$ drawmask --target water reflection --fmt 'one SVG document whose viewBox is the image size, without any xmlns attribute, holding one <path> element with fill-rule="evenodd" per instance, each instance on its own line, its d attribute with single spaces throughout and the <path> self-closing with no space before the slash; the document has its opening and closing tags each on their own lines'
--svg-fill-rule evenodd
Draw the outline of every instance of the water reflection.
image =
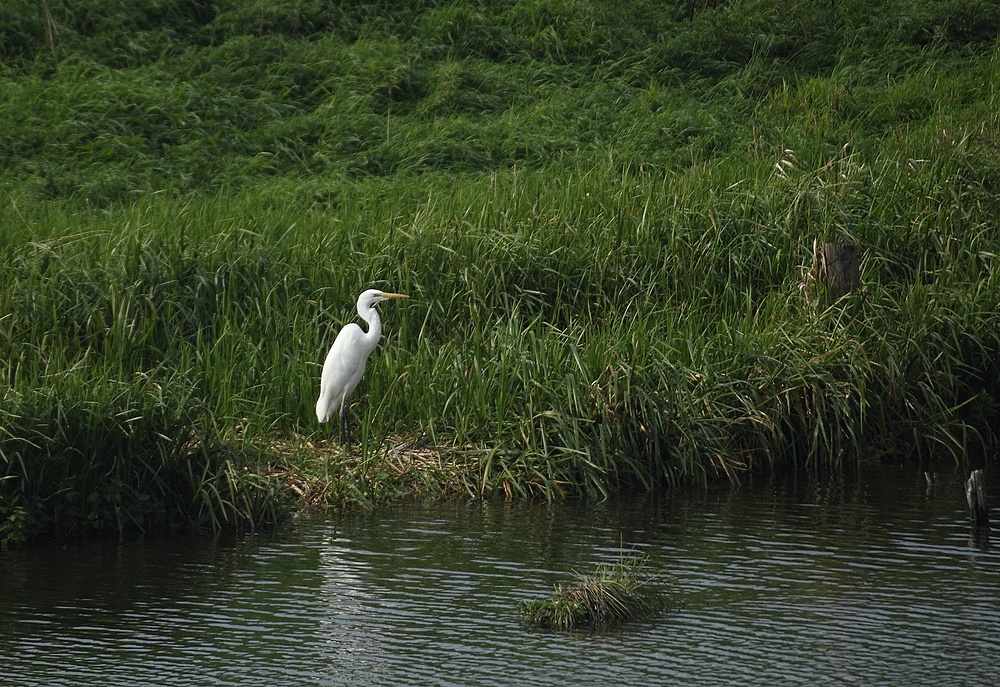
<svg viewBox="0 0 1000 687">
<path fill-rule="evenodd" d="M 985 553 L 989 551 L 990 543 L 990 527 L 970 528 L 968 547 L 977 549 L 981 552 Z"/>
<path fill-rule="evenodd" d="M 229 541 L 191 537 L 29 548 L 0 555 L 0 682 L 6 685 L 101 684 L 539 685 L 544 684 L 901 684 L 992 683 L 1000 660 L 1000 557 L 989 548 L 988 532 L 971 535 L 960 475 L 941 475 L 930 491 L 922 474 L 911 470 L 820 482 L 794 480 L 593 504 L 413 504 L 369 515 L 297 522 L 278 533 Z M 554 584 L 619 556 L 621 546 L 644 549 L 678 580 L 685 605 L 671 614 L 602 635 L 556 634 L 523 628 L 516 614 L 516 601 L 547 595 Z"/>
</svg>

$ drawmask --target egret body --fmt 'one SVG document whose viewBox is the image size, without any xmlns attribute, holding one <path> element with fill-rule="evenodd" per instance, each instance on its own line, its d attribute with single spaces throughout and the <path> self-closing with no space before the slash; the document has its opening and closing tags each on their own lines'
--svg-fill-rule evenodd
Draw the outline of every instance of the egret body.
<svg viewBox="0 0 1000 687">
<path fill-rule="evenodd" d="M 316 406 L 317 419 L 321 423 L 327 422 L 335 411 L 339 412 L 342 440 L 346 443 L 350 442 L 349 421 L 349 398 L 363 375 L 368 357 L 374 351 L 381 337 L 381 319 L 373 305 L 388 299 L 406 298 L 404 294 L 390 293 L 372 289 L 360 294 L 357 303 L 357 310 L 360 317 L 368 323 L 369 328 L 366 333 L 356 323 L 348 323 L 338 334 L 325 360 L 322 371 L 320 393 Z"/>
</svg>

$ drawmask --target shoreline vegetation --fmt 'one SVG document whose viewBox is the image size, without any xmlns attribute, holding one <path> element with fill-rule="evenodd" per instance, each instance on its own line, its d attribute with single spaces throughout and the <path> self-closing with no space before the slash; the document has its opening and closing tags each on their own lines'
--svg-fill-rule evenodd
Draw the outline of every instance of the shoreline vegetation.
<svg viewBox="0 0 1000 687">
<path fill-rule="evenodd" d="M 928 469 L 982 464 L 996 455 L 1000 396 L 1000 5 L 980 0 L 743 0 L 605 3 L 569 0 L 375 2 L 126 0 L 11 0 L 0 12 L 0 542 L 172 527 L 254 527 L 306 506 L 375 505 L 413 494 L 561 498 L 730 480 L 756 471 L 803 469 L 814 473 L 884 461 L 915 462 Z M 357 444 L 346 458 L 313 414 L 322 359 L 364 288 L 406 292 L 410 299 L 383 313 L 384 337 L 353 400 Z M 832 304 L 816 280 L 817 244 L 856 243 L 861 255 L 861 288 Z"/>
</svg>

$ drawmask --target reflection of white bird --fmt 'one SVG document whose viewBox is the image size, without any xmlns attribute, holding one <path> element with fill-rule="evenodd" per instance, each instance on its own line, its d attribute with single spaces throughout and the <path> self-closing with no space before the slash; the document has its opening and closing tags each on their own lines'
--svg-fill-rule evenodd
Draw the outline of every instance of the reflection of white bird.
<svg viewBox="0 0 1000 687">
<path fill-rule="evenodd" d="M 404 294 L 389 293 L 372 289 L 364 292 L 358 298 L 357 307 L 358 315 L 368 323 L 369 329 L 366 334 L 356 323 L 349 323 L 340 331 L 327 356 L 322 370 L 320 395 L 316 405 L 316 412 L 319 423 L 327 422 L 335 411 L 339 411 L 342 442 L 350 443 L 350 434 L 348 424 L 349 406 L 348 399 L 363 375 L 368 357 L 376 347 L 381 337 L 381 320 L 373 305 L 388 299 L 407 298 Z"/>
</svg>

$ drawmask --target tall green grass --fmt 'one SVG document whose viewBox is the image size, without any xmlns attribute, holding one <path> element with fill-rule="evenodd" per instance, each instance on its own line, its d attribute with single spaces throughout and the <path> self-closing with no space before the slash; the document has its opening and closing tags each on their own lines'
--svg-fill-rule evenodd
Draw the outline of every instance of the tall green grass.
<svg viewBox="0 0 1000 687">
<path fill-rule="evenodd" d="M 0 352 L 0 538 L 182 524 L 258 523 L 275 518 L 289 501 L 288 474 L 307 472 L 327 498 L 371 502 L 423 481 L 397 482 L 388 455 L 403 435 L 447 453 L 438 488 L 513 495 L 604 494 L 793 466 L 819 470 L 886 457 L 958 464 L 995 449 L 1000 409 L 1000 273 L 997 42 L 1000 14 L 990 2 L 966 11 L 954 3 L 728 2 L 714 6 L 626 3 L 619 13 L 596 3 L 406 4 L 221 4 L 204 17 L 182 3 L 50 3 L 60 42 L 49 45 L 36 3 L 5 5 L 1 114 L 11 133 L 0 141 Z M 363 433 L 360 458 L 317 460 L 316 453 L 274 447 L 321 445 L 336 434 L 313 420 L 319 366 L 340 325 L 353 320 L 356 294 L 372 285 L 410 294 L 408 302 L 382 305 L 385 335 L 354 402 Z M 831 305 L 815 285 L 816 245 L 828 241 L 855 241 L 862 250 L 862 288 Z"/>
<path fill-rule="evenodd" d="M 271 191 L 224 200 L 146 199 L 118 213 L 48 214 L 58 236 L 7 248 L 5 382 L 16 397 L 50 398 L 69 386 L 85 406 L 123 383 L 142 399 L 150 395 L 214 441 L 250 445 L 255 437 L 294 434 L 326 436 L 311 420 L 320 362 L 339 325 L 355 318 L 352 304 L 361 283 L 411 293 L 411 301 L 383 311 L 388 337 L 372 361 L 356 405 L 375 440 L 419 426 L 432 442 L 468 452 L 467 489 L 487 494 L 505 483 L 517 493 L 603 493 L 626 485 L 649 488 L 769 466 L 857 462 L 870 454 L 897 453 L 961 462 L 969 448 L 990 446 L 996 413 L 998 330 L 996 237 L 982 207 L 942 203 L 952 192 L 903 165 L 886 161 L 854 170 L 856 187 L 837 212 L 868 212 L 850 235 L 864 247 L 863 290 L 831 308 L 802 288 L 820 231 L 801 227 L 792 206 L 816 204 L 825 170 L 793 179 L 777 172 L 735 182 L 724 167 L 667 176 L 623 172 L 611 163 L 552 175 L 540 170 L 462 180 L 428 177 L 351 185 L 336 209 L 294 211 L 296 202 Z M 885 186 L 911 193 L 906 217 L 893 204 L 880 216 L 873 211 Z M 19 216 L 7 212 L 4 224 L 16 233 Z M 176 441 L 177 429 L 166 423 L 160 433 Z"/>
</svg>

